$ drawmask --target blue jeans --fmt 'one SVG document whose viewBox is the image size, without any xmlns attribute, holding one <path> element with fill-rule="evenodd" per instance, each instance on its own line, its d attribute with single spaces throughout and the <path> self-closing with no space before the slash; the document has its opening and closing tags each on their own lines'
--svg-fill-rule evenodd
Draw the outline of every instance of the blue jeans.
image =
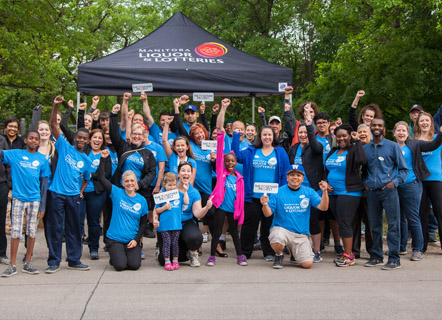
<svg viewBox="0 0 442 320">
<path fill-rule="evenodd" d="M 48 197 L 49 205 L 49 209 L 47 213 L 46 224 L 46 232 L 49 252 L 48 261 L 48 265 L 60 265 L 62 254 L 62 245 L 63 221 L 65 224 L 65 232 L 66 248 L 68 263 L 71 266 L 76 265 L 81 263 L 80 259 L 82 254 L 82 248 L 80 226 L 80 199 L 79 195 L 71 196 L 62 195 L 55 192 L 50 192 Z"/>
<path fill-rule="evenodd" d="M 88 244 L 90 251 L 98 251 L 99 247 L 100 231 L 100 217 L 103 206 L 106 199 L 106 191 L 98 194 L 94 191 L 84 193 L 84 197 L 85 209 L 87 215 L 88 231 Z M 83 216 L 83 225 L 84 227 L 84 213 Z"/>
<path fill-rule="evenodd" d="M 400 203 L 401 221 L 401 234 L 400 251 L 406 251 L 408 236 L 408 230 L 410 230 L 412 239 L 412 248 L 413 250 L 423 251 L 423 237 L 422 228 L 419 216 L 419 211 L 422 194 L 422 183 L 416 180 L 414 181 L 398 187 L 398 191 Z M 407 220 L 408 222 L 408 228 L 407 227 Z"/>
<path fill-rule="evenodd" d="M 400 240 L 400 208 L 398 192 L 396 188 L 387 188 L 383 190 L 367 190 L 368 215 L 372 230 L 373 244 L 371 250 L 370 259 L 376 259 L 383 260 L 383 237 L 383 208 L 385 211 L 388 225 L 387 240 L 389 255 L 388 262 L 400 262 L 399 252 Z"/>
</svg>

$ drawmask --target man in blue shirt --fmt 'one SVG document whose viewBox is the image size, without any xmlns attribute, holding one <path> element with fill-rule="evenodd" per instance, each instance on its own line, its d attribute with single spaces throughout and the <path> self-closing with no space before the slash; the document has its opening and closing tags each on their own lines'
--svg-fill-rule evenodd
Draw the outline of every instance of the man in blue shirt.
<svg viewBox="0 0 442 320">
<path fill-rule="evenodd" d="M 384 270 L 393 270 L 401 267 L 399 254 L 400 244 L 400 212 L 399 199 L 397 191 L 397 186 L 405 181 L 408 171 L 405 160 L 398 144 L 384 138 L 385 124 L 384 119 L 376 118 L 372 120 L 370 127 L 373 137 L 373 141 L 363 146 L 367 157 L 367 163 L 364 169 L 363 180 L 366 190 L 368 209 L 368 215 L 372 230 L 373 244 L 370 255 L 370 260 L 364 265 L 367 267 L 372 267 L 383 264 L 383 251 L 382 247 L 383 225 L 383 210 L 385 210 L 388 225 L 387 240 L 389 252 L 388 262 L 383 267 Z"/>
<path fill-rule="evenodd" d="M 47 179 L 50 174 L 49 162 L 43 154 L 37 152 L 40 142 L 40 137 L 38 133 L 34 131 L 30 131 L 24 141 L 26 145 L 26 149 L 5 150 L 0 150 L 0 158 L 1 162 L 10 165 L 13 184 L 12 196 L 11 217 L 12 230 L 11 231 L 11 259 L 10 264 L 1 277 L 9 277 L 16 274 L 16 259 L 20 237 L 22 232 L 24 215 L 27 211 L 26 220 L 27 249 L 25 262 L 22 271 L 30 274 L 39 274 L 38 270 L 32 267 L 31 260 L 34 246 L 38 220 L 43 217 L 46 205 L 46 199 Z"/>
<path fill-rule="evenodd" d="M 48 267 L 45 272 L 51 274 L 57 272 L 60 268 L 60 264 L 62 252 L 62 244 L 63 220 L 65 223 L 65 229 L 66 249 L 69 269 L 82 270 L 89 270 L 89 266 L 82 264 L 80 260 L 82 253 L 82 248 L 80 224 L 80 188 L 84 189 L 90 179 L 90 173 L 91 161 L 87 155 L 83 152 L 84 148 L 89 142 L 89 131 L 83 128 L 79 129 L 76 134 L 74 140 L 74 146 L 70 145 L 63 137 L 61 131 L 57 126 L 57 121 L 56 117 L 58 109 L 58 105 L 65 100 L 61 97 L 57 97 L 54 99 L 50 122 L 52 132 L 56 140 L 55 146 L 58 153 L 58 158 L 57 165 L 49 191 L 49 207 L 46 224 L 46 232 L 49 251 L 48 263 Z"/>
<path fill-rule="evenodd" d="M 328 210 L 329 200 L 326 181 L 320 181 L 319 185 L 322 191 L 322 198 L 311 188 L 301 185 L 304 178 L 304 168 L 300 165 L 292 165 L 290 170 L 287 173 L 287 180 L 288 184 L 280 188 L 277 194 L 272 194 L 270 198 L 265 194 L 260 199 L 264 216 L 269 217 L 274 214 L 273 221 L 269 237 L 270 244 L 275 253 L 273 268 L 278 269 L 283 268 L 283 250 L 285 246 L 288 246 L 300 266 L 307 269 L 312 267 L 314 255 L 309 241 L 310 209 L 312 206 L 322 211 Z"/>
</svg>

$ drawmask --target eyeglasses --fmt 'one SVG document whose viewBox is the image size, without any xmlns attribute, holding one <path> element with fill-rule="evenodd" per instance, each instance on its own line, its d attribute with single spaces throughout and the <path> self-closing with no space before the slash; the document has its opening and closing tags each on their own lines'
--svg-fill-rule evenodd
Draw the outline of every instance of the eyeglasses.
<svg viewBox="0 0 442 320">
<path fill-rule="evenodd" d="M 9 128 L 18 129 L 18 126 L 13 125 L 9 125 L 8 123 L 7 127 Z"/>
<path fill-rule="evenodd" d="M 328 121 L 319 121 L 315 123 L 317 124 L 316 125 L 318 126 L 325 125 L 329 123 Z"/>
<path fill-rule="evenodd" d="M 137 133 L 132 133 L 132 136 L 143 136 L 143 134 Z"/>
</svg>

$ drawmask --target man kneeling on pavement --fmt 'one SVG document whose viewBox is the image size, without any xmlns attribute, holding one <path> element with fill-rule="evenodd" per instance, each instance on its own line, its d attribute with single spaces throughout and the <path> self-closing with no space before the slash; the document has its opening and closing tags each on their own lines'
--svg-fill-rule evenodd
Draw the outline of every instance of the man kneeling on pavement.
<svg viewBox="0 0 442 320">
<path fill-rule="evenodd" d="M 287 178 L 288 184 L 280 188 L 277 194 L 272 194 L 270 198 L 266 195 L 261 196 L 261 201 L 263 214 L 267 217 L 274 215 L 269 237 L 270 243 L 272 248 L 276 253 L 274 261 L 273 268 L 279 269 L 283 267 L 283 250 L 286 245 L 294 256 L 297 263 L 303 268 L 312 268 L 314 255 L 309 240 L 310 211 L 311 205 L 322 211 L 328 210 L 329 200 L 327 189 L 327 185 L 325 181 L 321 181 L 319 185 L 322 191 L 322 198 L 311 188 L 301 185 L 304 178 L 304 171 L 302 165 L 292 165 L 287 173 Z"/>
</svg>

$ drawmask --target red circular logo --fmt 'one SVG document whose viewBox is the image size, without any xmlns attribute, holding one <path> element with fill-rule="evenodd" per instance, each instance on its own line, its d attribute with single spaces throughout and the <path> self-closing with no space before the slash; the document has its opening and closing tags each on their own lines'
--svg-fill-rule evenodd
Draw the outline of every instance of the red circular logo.
<svg viewBox="0 0 442 320">
<path fill-rule="evenodd" d="M 202 44 L 195 48 L 195 52 L 200 56 L 206 58 L 213 58 L 220 57 L 226 54 L 227 53 L 227 49 L 224 45 L 217 43 L 211 42 L 206 43 Z"/>
</svg>

